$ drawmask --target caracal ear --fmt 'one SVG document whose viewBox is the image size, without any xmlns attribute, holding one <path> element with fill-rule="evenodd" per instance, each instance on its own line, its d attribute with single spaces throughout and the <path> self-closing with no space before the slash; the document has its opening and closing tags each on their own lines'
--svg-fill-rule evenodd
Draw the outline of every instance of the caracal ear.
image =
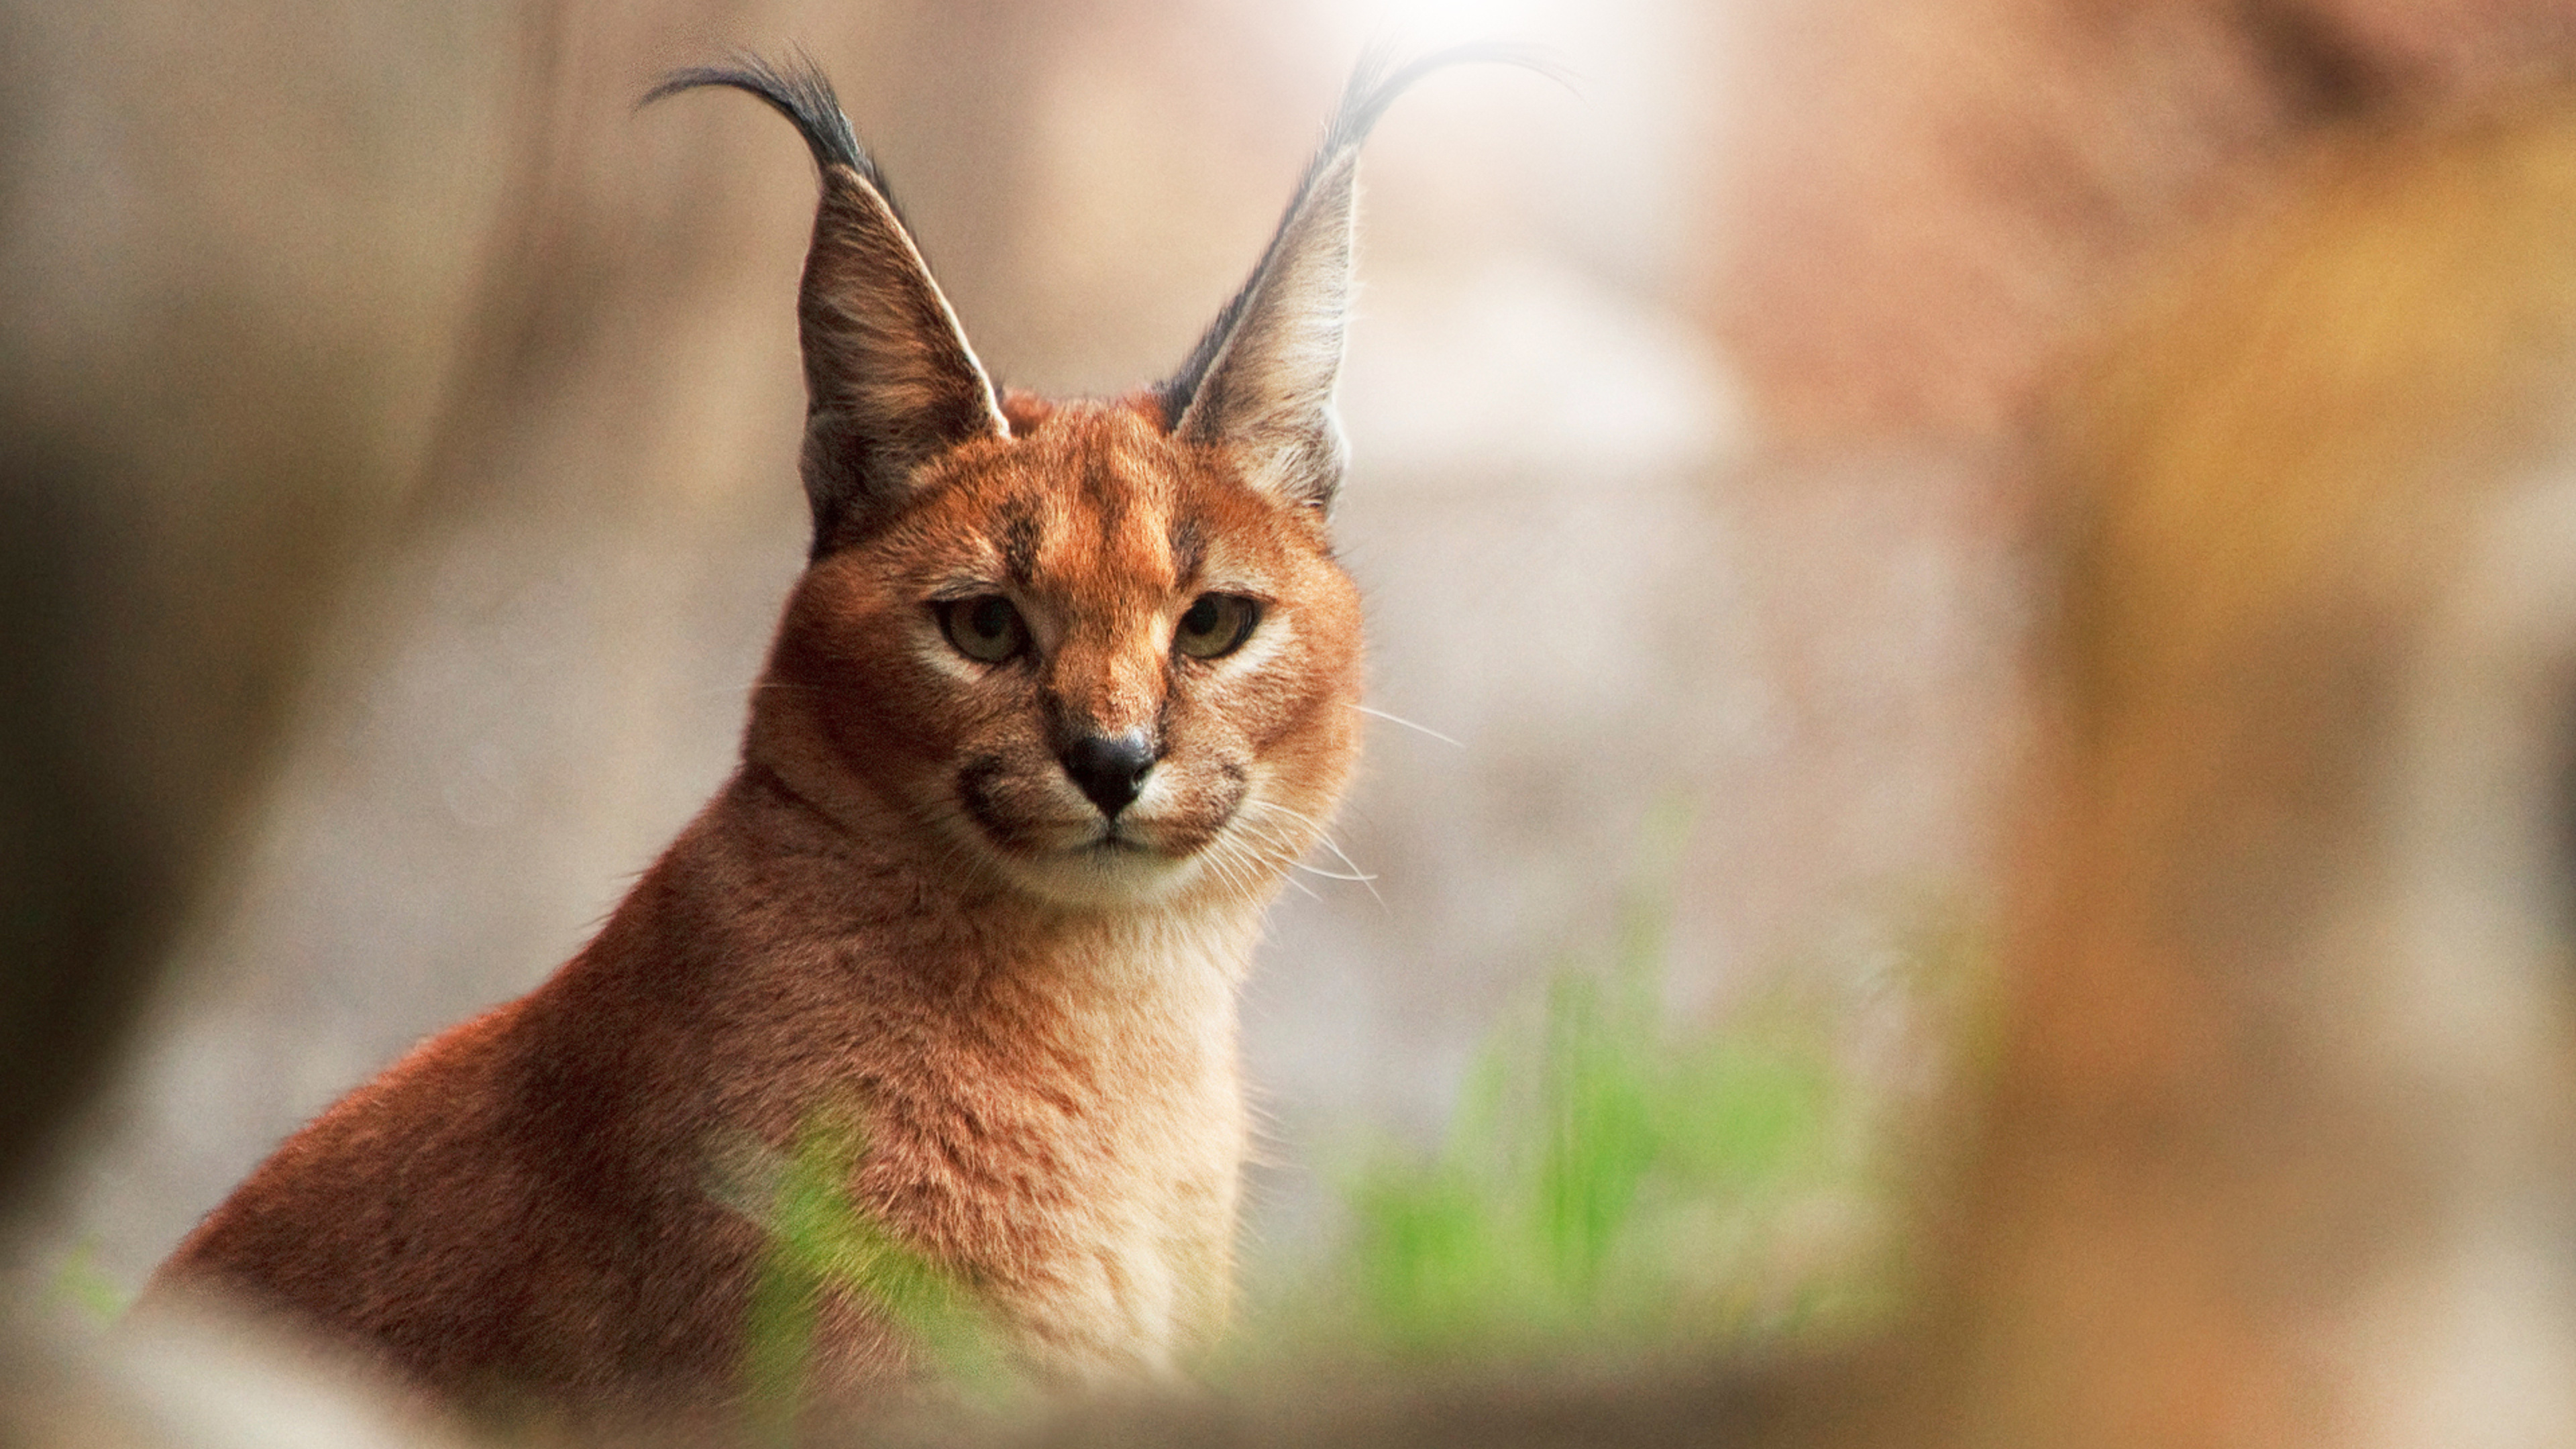
<svg viewBox="0 0 2576 1449">
<path fill-rule="evenodd" d="M 1474 60 L 1509 63 L 1564 79 L 1551 61 L 1522 47 L 1484 43 L 1436 51 L 1390 71 L 1386 52 L 1371 52 L 1354 69 L 1322 141 L 1258 267 L 1221 311 L 1178 372 L 1157 388 L 1176 439 L 1232 452 L 1253 485 L 1292 505 L 1329 508 L 1343 474 L 1346 450 L 1333 399 L 1343 353 L 1350 297 L 1358 151 L 1385 110 L 1411 85 L 1434 70 Z"/>
<path fill-rule="evenodd" d="M 811 61 L 800 56 L 781 69 L 754 57 L 738 57 L 732 65 L 675 71 L 643 99 L 647 102 L 704 85 L 737 88 L 761 98 L 798 127 L 821 172 L 821 196 L 797 313 L 810 404 L 801 471 L 813 513 L 817 556 L 837 539 L 866 531 L 906 498 L 922 463 L 971 438 L 1009 436 L 996 394 L 828 83 Z"/>
</svg>

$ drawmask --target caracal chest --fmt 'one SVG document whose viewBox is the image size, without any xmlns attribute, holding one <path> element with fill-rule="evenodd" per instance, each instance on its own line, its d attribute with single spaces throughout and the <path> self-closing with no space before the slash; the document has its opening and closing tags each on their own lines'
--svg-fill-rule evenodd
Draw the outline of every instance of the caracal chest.
<svg viewBox="0 0 2576 1449">
<path fill-rule="evenodd" d="M 1170 1372 L 1175 1357 L 1214 1334 L 1226 1314 L 1240 1171 L 1248 1137 L 1237 1058 L 1235 993 L 1250 946 L 1250 931 L 1161 922 L 1080 934 L 987 979 L 953 1023 L 940 1081 L 928 1098 L 878 1129 L 905 1137 L 884 1160 L 912 1180 L 871 1184 L 930 1207 L 927 1238 L 941 1240 L 940 1219 L 960 1225 L 945 1254 L 973 1277 L 1031 1367 L 1049 1376 L 1084 1379 Z"/>
</svg>

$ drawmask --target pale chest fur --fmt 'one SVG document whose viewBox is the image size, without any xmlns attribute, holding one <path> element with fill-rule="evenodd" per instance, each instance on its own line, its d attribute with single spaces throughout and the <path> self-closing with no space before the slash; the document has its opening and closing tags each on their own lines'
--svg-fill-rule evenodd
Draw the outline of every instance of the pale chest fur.
<svg viewBox="0 0 2576 1449">
<path fill-rule="evenodd" d="M 1164 1374 L 1221 1327 L 1227 1308 L 1240 1173 L 1248 1135 L 1236 1050 L 1236 998 L 1258 917 L 1232 911 L 1101 921 L 1053 932 L 983 968 L 946 1000 L 892 1027 L 858 1089 L 870 1139 L 858 1195 L 895 1230 L 965 1277 L 992 1311 L 1014 1357 L 1044 1379 L 1075 1382 Z"/>
</svg>

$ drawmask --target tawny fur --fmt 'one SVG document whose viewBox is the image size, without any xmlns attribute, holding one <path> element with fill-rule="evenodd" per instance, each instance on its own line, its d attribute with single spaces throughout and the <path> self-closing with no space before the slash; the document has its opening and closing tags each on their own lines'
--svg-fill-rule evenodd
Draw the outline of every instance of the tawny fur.
<svg viewBox="0 0 2576 1449">
<path fill-rule="evenodd" d="M 852 1195 L 892 1236 L 958 1276 L 989 1308 L 1019 1364 L 1045 1381 L 1076 1384 L 1166 1371 L 1225 1320 L 1246 1123 L 1237 1063 L 1235 992 L 1283 872 L 1318 839 L 1355 763 L 1361 654 L 1357 592 L 1333 559 L 1324 512 L 1340 468 L 1330 400 L 1347 292 L 1350 152 L 1397 86 L 1366 70 L 1263 265 L 1175 381 L 1117 402 L 1050 402 L 992 388 L 818 75 L 747 66 L 674 78 L 752 90 L 795 120 L 816 152 L 825 191 L 799 309 L 812 401 L 804 474 L 816 515 L 815 558 L 789 598 L 732 779 L 626 897 L 595 940 L 539 989 L 433 1039 L 288 1140 L 171 1257 L 155 1293 L 214 1285 L 366 1347 L 433 1394 L 526 1399 L 592 1416 L 726 1402 L 742 1390 L 745 1326 L 764 1230 L 723 1199 L 721 1163 L 748 1143 L 783 1150 L 818 1110 L 853 1113 L 865 1137 Z M 912 1348 L 859 1302 L 826 1304 L 817 1378 L 847 1392 L 913 1375 Z M 1073 778 L 1078 741 L 1149 740 L 1154 755 L 1132 803 L 1113 809 Z M 1027 644 L 998 662 L 970 656 L 942 612 L 977 598 L 1007 599 Z M 1175 637 L 1212 594 L 1258 607 L 1238 648 L 1201 658 Z"/>
</svg>

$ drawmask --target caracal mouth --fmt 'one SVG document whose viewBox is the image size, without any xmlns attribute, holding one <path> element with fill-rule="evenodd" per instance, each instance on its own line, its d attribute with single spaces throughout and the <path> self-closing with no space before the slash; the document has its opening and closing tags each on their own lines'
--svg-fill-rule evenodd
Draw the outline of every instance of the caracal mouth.
<svg viewBox="0 0 2576 1449">
<path fill-rule="evenodd" d="M 1138 823 L 1121 820 L 1101 822 L 1084 838 L 1048 849 L 997 852 L 1004 874 L 1027 893 L 1058 904 L 1089 908 L 1145 907 L 1169 898 L 1202 876 L 1213 835 L 1203 839 L 1196 831 L 1184 832 L 1185 846 L 1177 849 L 1153 839 Z"/>
</svg>

